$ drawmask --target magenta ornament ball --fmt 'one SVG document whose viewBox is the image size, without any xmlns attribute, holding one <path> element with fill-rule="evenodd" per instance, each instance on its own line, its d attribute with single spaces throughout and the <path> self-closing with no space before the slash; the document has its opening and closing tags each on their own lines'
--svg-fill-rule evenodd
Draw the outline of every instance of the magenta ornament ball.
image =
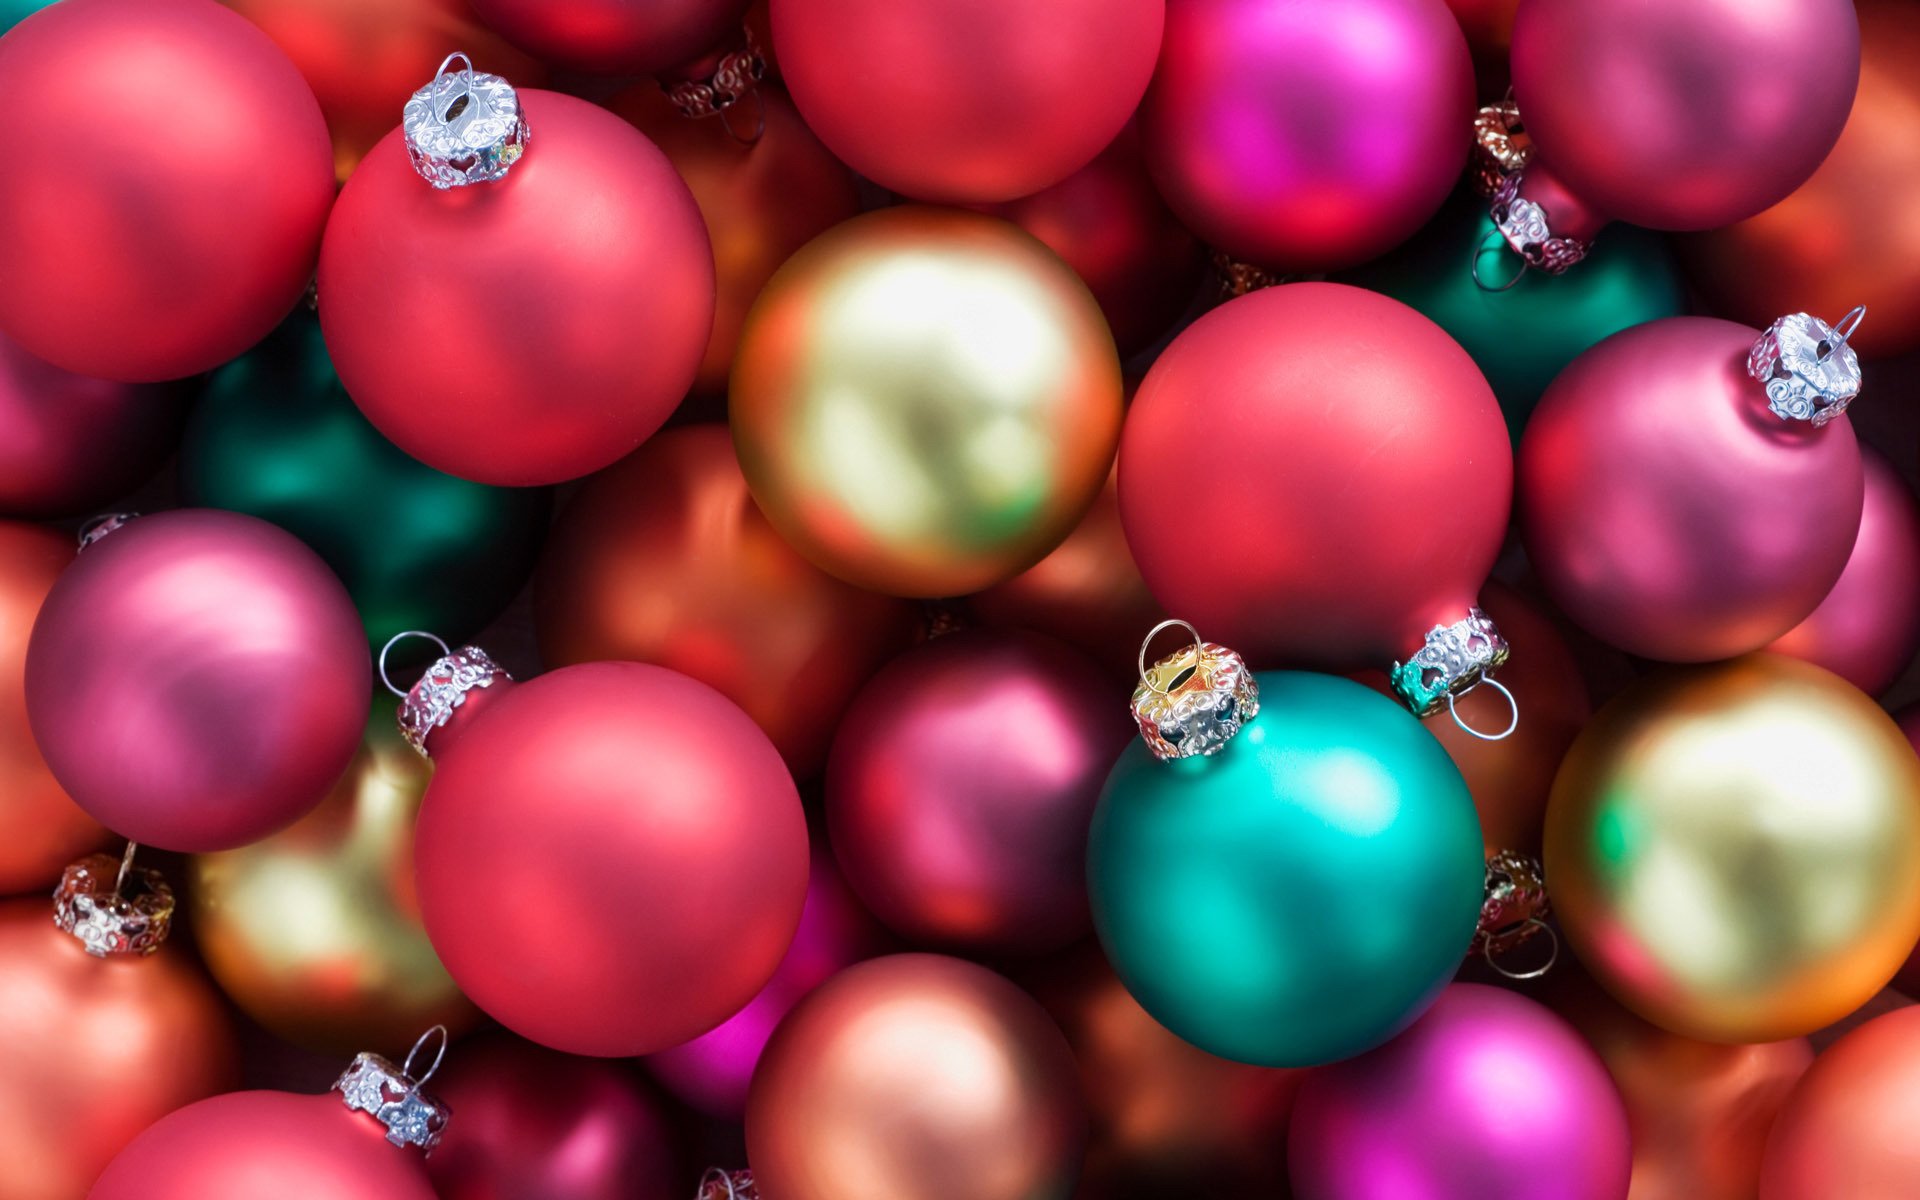
<svg viewBox="0 0 1920 1200">
<path fill-rule="evenodd" d="M 1311 1071 L 1298 1092 L 1288 1131 L 1288 1161 L 1294 1195 L 1306 1200 L 1626 1200 L 1631 1170 L 1631 1143 L 1624 1104 L 1599 1057 L 1569 1024 L 1534 1000 L 1497 988 L 1456 982 L 1407 1032 L 1367 1054 Z"/>
<path fill-rule="evenodd" d="M 1325 271 L 1350 267 L 1382 254 L 1412 235 L 1437 211 L 1460 176 L 1469 146 L 1475 84 L 1469 45 L 1444 0 L 1181 0 L 1168 6 L 1161 56 L 1140 114 L 1144 148 L 1160 192 L 1183 223 L 1218 250 L 1280 271 Z"/>
<path fill-rule="evenodd" d="M 123 837 L 159 848 L 194 853 L 228 849 L 260 839 L 298 819 L 318 803 L 342 774 L 360 743 L 371 686 L 369 654 L 359 618 L 345 588 L 317 555 L 293 536 L 260 519 L 225 511 L 190 509 L 139 517 L 81 552 L 47 596 L 30 638 L 26 668 L 27 710 L 34 734 L 55 777 L 87 814 Z"/>
</svg>

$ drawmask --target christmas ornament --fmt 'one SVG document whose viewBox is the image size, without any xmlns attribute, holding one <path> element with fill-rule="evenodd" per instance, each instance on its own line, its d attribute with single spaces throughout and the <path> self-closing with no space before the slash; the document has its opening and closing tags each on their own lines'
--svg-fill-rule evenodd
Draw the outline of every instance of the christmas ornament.
<svg viewBox="0 0 1920 1200">
<path fill-rule="evenodd" d="M 489 69 L 534 87 L 545 83 L 546 69 L 486 28 L 475 18 L 468 0 L 220 0 L 259 26 L 297 66 L 314 92 L 331 132 L 336 175 L 343 183 L 367 152 L 394 127 L 397 115 L 418 85 L 422 65 L 436 61 L 451 46 L 461 46 Z"/>
<path fill-rule="evenodd" d="M 1263 0 L 1189 0 L 1170 5 L 1165 44 L 1140 115 L 1148 163 L 1173 212 L 1202 239 L 1233 256 L 1283 272 L 1324 271 L 1356 265 L 1393 247 L 1417 231 L 1440 207 L 1462 170 L 1474 101 L 1474 75 L 1468 47 L 1443 0 L 1344 0 L 1340 5 L 1267 3 Z"/>
<path fill-rule="evenodd" d="M 227 849 L 261 839 L 311 810 L 342 774 L 358 741 L 371 681 L 366 644 L 348 595 L 323 562 L 294 537 L 257 518 L 212 510 L 188 509 L 140 518 L 86 548 L 52 588 L 35 623 L 26 661 L 27 711 L 35 737 L 56 779 L 89 815 L 123 836 L 165 849 L 193 852 Z"/>
<path fill-rule="evenodd" d="M 1529 424 L 1518 454 L 1516 505 L 1528 557 L 1553 602 L 1594 636 L 1635 655 L 1666 661 L 1714 661 L 1763 647 L 1807 617 L 1838 581 L 1857 536 L 1864 484 L 1853 429 L 1840 415 L 1861 384 L 1858 363 L 1841 329 L 1799 313 L 1763 333 L 1711 318 L 1676 317 L 1641 325 L 1610 338 L 1581 355 L 1554 381 Z"/>
<path fill-rule="evenodd" d="M 629 452 L 660 425 L 691 384 L 708 336 L 713 308 L 713 263 L 698 208 L 664 156 L 625 122 L 590 103 L 552 92 L 523 89 L 450 60 L 406 105 L 404 124 L 370 151 L 341 194 L 322 247 L 318 281 L 322 326 L 342 383 L 373 424 L 403 450 L 438 470 L 482 483 L 523 486 L 553 483 L 596 471 Z"/>
<path fill-rule="evenodd" d="M 1892 986 L 1909 996 L 1920 996 L 1920 944 L 1916 944 L 1897 973 Z M 1893 714 L 1896 723 L 1916 753 L 1920 755 L 1920 704 L 1910 704 Z"/>
<path fill-rule="evenodd" d="M 1121 516 L 1141 573 L 1161 603 L 1239 648 L 1256 665 L 1283 663 L 1342 671 L 1393 663 L 1394 688 L 1417 714 L 1433 713 L 1488 676 L 1506 659 L 1506 645 L 1474 600 L 1505 536 L 1512 462 L 1499 409 L 1474 363 L 1440 328 L 1394 300 L 1342 284 L 1302 283 L 1268 288 L 1228 302 L 1181 333 L 1154 364 L 1128 413 L 1119 466 Z M 1200 532 L 1191 518 L 1195 512 L 1210 514 Z"/>
<path fill-rule="evenodd" d="M 913 642 L 921 622 L 915 605 L 855 589 L 820 570 L 787 546 L 754 504 L 723 426 L 693 426 L 664 431 L 626 459 L 587 482 L 556 523 L 536 582 L 534 611 L 543 660 L 555 666 L 610 659 L 648 661 L 680 671 L 720 691 L 752 716 L 801 779 L 815 777 L 823 767 L 834 729 L 859 686 L 890 657 Z"/>
<path fill-rule="evenodd" d="M 854 177 L 812 134 L 778 85 L 760 85 L 752 98 L 760 133 L 752 142 L 743 142 L 720 120 L 687 120 L 658 86 L 645 82 L 617 95 L 609 105 L 654 141 L 685 180 L 702 212 L 717 265 L 714 325 L 694 385 L 696 392 L 723 395 L 749 308 L 778 267 L 811 239 L 861 210 Z"/>
<path fill-rule="evenodd" d="M 47 6 L 52 0 L 4 0 L 0 5 L 0 33 L 4 33 L 26 17 Z"/>
<path fill-rule="evenodd" d="M 344 580 L 374 648 L 403 631 L 432 626 L 461 637 L 476 633 L 509 603 L 530 573 L 547 523 L 549 500 L 546 490 L 492 488 L 443 474 L 408 457 L 378 433 L 354 407 L 335 375 L 317 321 L 302 312 L 259 347 L 214 374 L 196 409 L 181 451 L 178 484 L 187 503 L 249 513 L 287 529 L 315 549 Z M 407 1029 L 433 1023 L 409 1019 Z"/>
<path fill-rule="evenodd" d="M 1920 647 L 1920 506 L 1892 464 L 1867 446 L 1861 447 L 1865 497 L 1859 530 L 1850 557 L 1839 580 L 1813 613 L 1766 648 L 1827 667 L 1870 695 L 1884 692 L 1899 678 Z"/>
<path fill-rule="evenodd" d="M 1898 0 L 1860 0 L 1861 71 L 1858 91 L 1841 137 L 1813 175 L 1780 203 L 1739 223 L 1681 242 L 1691 278 L 1719 314 L 1758 324 L 1794 307 L 1837 313 L 1856 303 L 1867 305 L 1874 318 L 1851 339 L 1860 354 L 1888 357 L 1920 345 L 1920 232 L 1911 227 L 1907 199 L 1920 189 L 1920 149 L 1908 135 L 1911 115 L 1920 104 L 1920 85 L 1911 68 L 1920 52 L 1920 13 Z"/>
<path fill-rule="evenodd" d="M 1920 1008 L 1908 1006 L 1879 1016 L 1852 1030 L 1820 1054 L 1788 1098 L 1771 1130 L 1760 1174 L 1759 1200 L 1887 1200 L 1912 1195 L 1920 1188 L 1920 1161 L 1912 1154 L 1909 1132 L 1920 1109 Z"/>
<path fill-rule="evenodd" d="M 176 442 L 184 409 L 181 389 L 116 383 L 72 374 L 32 356 L 0 335 L 0 513 L 30 516 L 52 516 L 85 511 L 135 489 L 155 472 Z"/>
<path fill-rule="evenodd" d="M 1611 334 L 1651 320 L 1678 315 L 1686 310 L 1683 284 L 1664 237 L 1625 226 L 1608 234 L 1607 252 L 1583 270 L 1563 278 L 1530 271 L 1505 291 L 1491 291 L 1477 285 L 1462 263 L 1477 263 L 1482 278 L 1497 279 L 1512 271 L 1495 260 L 1507 256 L 1483 203 L 1463 194 L 1412 242 L 1385 258 L 1346 274 L 1345 280 L 1401 300 L 1438 324 L 1472 356 L 1494 390 L 1516 445 L 1532 411 L 1554 376 L 1579 354 Z"/>
<path fill-rule="evenodd" d="M 76 373 L 132 383 L 195 375 L 236 355 L 265 335 L 292 307 L 308 284 L 334 187 L 325 123 L 298 71 L 259 29 L 209 0 L 71 0 L 34 15 L 0 45 L 0 90 L 9 96 L 8 169 L 0 179 L 0 227 L 15 232 L 0 289 L 0 329 L 27 352 Z"/>
<path fill-rule="evenodd" d="M 103 854 L 73 864 L 60 884 L 51 915 L 45 897 L 0 902 L 0 1063 L 1 1152 L 7 1200 L 73 1200 L 84 1195 L 115 1154 L 141 1131 L 171 1110 L 232 1086 L 239 1072 L 233 1030 L 217 996 L 179 947 L 161 947 L 173 906 L 172 893 L 157 871 L 129 869 Z"/>
<path fill-rule="evenodd" d="M 806 902 L 793 941 L 772 978 L 746 1006 L 720 1026 L 684 1044 L 646 1057 L 647 1071 L 678 1098 L 707 1115 L 737 1123 L 744 1115 L 752 1073 L 779 1020 L 800 1000 L 836 972 L 878 952 L 885 939 L 878 926 L 854 898 L 822 844 L 812 857 Z"/>
<path fill-rule="evenodd" d="M 644 1055 L 688 1040 L 738 1012 L 771 978 L 793 935 L 807 888 L 807 832 L 795 789 L 774 748 L 739 709 L 706 685 L 664 668 L 634 663 L 594 663 L 565 667 L 516 686 L 481 650 L 467 646 L 438 660 L 403 699 L 399 715 L 404 736 L 437 764 L 416 827 L 415 863 L 421 908 L 429 936 L 455 981 L 484 1011 L 518 1034 L 564 1052 L 606 1056 Z"/>
<path fill-rule="evenodd" d="M 413 823 L 432 768 L 401 739 L 384 705 L 377 706 L 346 774 L 316 809 L 284 831 L 244 848 L 193 858 L 189 876 L 193 926 L 199 950 L 222 989 L 243 1011 L 278 1037 L 317 1051 L 345 1054 L 354 1045 L 397 1043 L 424 1025 L 443 1024 L 456 1034 L 478 1023 L 479 1013 L 461 995 L 432 949 L 421 923 L 413 882 Z"/>
<path fill-rule="evenodd" d="M 1133 707 L 1144 737 L 1121 754 L 1106 783 L 1090 832 L 1088 879 L 1096 929 L 1113 967 L 1145 1009 L 1176 1035 L 1220 1057 L 1262 1066 L 1302 1066 L 1349 1057 L 1381 1043 L 1416 1019 L 1451 977 L 1473 934 L 1483 891 L 1482 842 L 1467 788 L 1441 748 L 1396 704 L 1349 680 L 1294 671 L 1249 675 L 1237 654 L 1195 636 L 1193 645 L 1144 669 Z"/>
<path fill-rule="evenodd" d="M 1137 130 L 1131 122 L 1093 162 L 1054 185 L 1027 197 L 982 209 L 1017 224 L 1051 248 L 1086 282 L 1102 309 L 1123 357 L 1151 346 L 1190 307 L 1204 273 L 1205 256 L 1201 244 L 1171 213 L 1148 174 Z"/>
<path fill-rule="evenodd" d="M 1567 1024 L 1535 1001 L 1489 986 L 1457 983 L 1447 988 L 1429 1012 L 1398 1038 L 1363 1056 L 1310 1071 L 1299 1089 L 1289 1128 L 1288 1161 L 1295 1193 L 1321 1200 L 1379 1200 L 1415 1196 L 1472 1196 L 1480 1200 L 1625 1200 L 1633 1150 L 1623 1103 L 1597 1056 Z"/>
<path fill-rule="evenodd" d="M 1514 981 L 1534 980 L 1548 975 L 1559 960 L 1559 937 L 1547 920 L 1551 912 L 1542 865 L 1537 859 L 1509 850 L 1491 851 L 1486 860 L 1482 905 L 1470 952 L 1498 974 Z M 1515 952 L 1530 944 L 1544 944 L 1544 952 L 1532 954 L 1532 964 L 1514 963 Z"/>
<path fill-rule="evenodd" d="M 835 855 L 853 889 L 880 920 L 911 942 L 1002 953 L 1040 953 L 1061 950 L 1088 931 L 1085 875 L 1087 827 L 1107 769 L 1128 738 L 1126 718 L 1109 707 L 1100 674 L 1083 656 L 1044 637 L 1019 631 L 968 630 L 937 638 L 893 661 L 862 690 L 838 727 L 826 778 L 826 812 Z"/>
<path fill-rule="evenodd" d="M 1894 722 L 1868 698 L 1826 670 L 1784 656 L 1759 654 L 1723 663 L 1664 672 L 1641 680 L 1603 707 L 1567 754 L 1546 813 L 1545 864 L 1562 930 L 1594 976 L 1631 1010 L 1671 1032 L 1707 1041 L 1759 1042 L 1800 1036 L 1846 1016 L 1885 985 L 1920 936 L 1920 762 Z"/>
<path fill-rule="evenodd" d="M 1644 1022 L 1611 1000 L 1576 970 L 1558 972 L 1546 1001 L 1575 1027 L 1602 1058 L 1625 1103 L 1633 1150 L 1633 1177 L 1627 1200 L 1656 1200 L 1683 1196 L 1706 1200 L 1752 1200 L 1758 1188 L 1762 1151 L 1777 1112 L 1814 1057 L 1804 1038 L 1748 1045 L 1717 1045 L 1676 1036 Z"/>
<path fill-rule="evenodd" d="M 747 0 L 470 0 L 482 20 L 529 53 L 570 70 L 603 75 L 656 74 L 692 61 L 737 35 Z"/>
<path fill-rule="evenodd" d="M 1070 1049 L 1040 1006 L 1007 980 L 981 967 L 938 955 L 912 954 L 881 958 L 845 969 L 802 1001 L 779 1026 L 755 1075 L 746 1118 L 746 1140 L 755 1183 L 767 1196 L 790 1200 L 1067 1200 L 1079 1166 L 1086 1122 Z"/>
<path fill-rule="evenodd" d="M 1129 550 L 1120 518 L 1116 473 L 1111 471 L 1106 484 L 1073 532 L 1040 562 L 1015 576 L 969 598 L 968 611 L 984 625 L 1032 629 L 1079 648 L 1114 679 L 1134 680 L 1139 634 L 1166 616 L 1145 584 Z"/>
<path fill-rule="evenodd" d="M 51 886 L 67 862 L 106 839 L 105 831 L 69 798 L 50 772 L 29 728 L 25 704 L 25 660 L 30 632 L 43 600 L 73 556 L 72 540 L 48 528 L 0 519 L 0 896 Z"/>
<path fill-rule="evenodd" d="M 1154 70 L 1166 16 L 1164 0 L 1056 0 L 1044 6 L 992 0 L 956 5 L 930 0 L 776 0 L 771 6 L 773 39 L 783 76 L 803 117 L 837 157 L 874 182 L 916 200 L 950 203 L 1002 202 L 1041 191 L 1086 165 L 1118 134 L 1139 103 Z"/>
<path fill-rule="evenodd" d="M 1130 995 L 1097 952 L 1082 953 L 1036 988 L 1034 993 L 1064 1030 L 1079 1066 L 1081 1087 L 1090 1111 L 1090 1133 L 1085 1170 L 1075 1195 L 1086 1200 L 1145 1200 L 1181 1196 L 1285 1195 L 1285 1123 L 1304 1072 L 1247 1066 L 1219 1059 L 1186 1043 L 1155 1022 Z"/>
<path fill-rule="evenodd" d="M 426 1166 L 440 1200 L 499 1200 L 506 1197 L 541 1197 L 547 1200 L 682 1200 L 666 1119 L 624 1065 L 561 1055 L 498 1032 L 461 1043 L 459 1057 L 436 1082 L 436 1089 L 457 1117 Z"/>
<path fill-rule="evenodd" d="M 1556 275 L 1582 260 L 1600 228 L 1613 219 L 1665 231 L 1709 229 L 1741 221 L 1782 199 L 1814 172 L 1840 135 L 1855 94 L 1860 64 L 1860 38 L 1851 0 L 1781 0 L 1760 22 L 1745 0 L 1712 0 L 1650 7 L 1639 0 L 1548 0 L 1521 6 L 1513 27 L 1511 60 L 1514 94 L 1535 151 L 1531 163 L 1494 194 L 1492 212 L 1502 237 L 1529 265 Z"/>
<path fill-rule="evenodd" d="M 730 404 L 734 440 L 753 497 L 782 536 L 822 568 L 859 586 L 901 596 L 942 597 L 980 590 L 1031 566 L 1066 537 L 1097 492 L 1110 465 L 1122 415 L 1122 388 L 1116 352 L 1096 303 L 1071 270 L 1036 240 L 1003 221 L 955 210 L 903 207 L 864 214 L 819 237 L 782 266 L 750 313 L 733 376 Z"/>
<path fill-rule="evenodd" d="M 115 1158 L 89 1195 L 89 1200 L 206 1200 L 210 1197 L 251 1195 L 266 1187 L 283 1200 L 337 1200 L 342 1197 L 378 1196 L 386 1200 L 437 1200 L 424 1168 L 424 1158 L 440 1141 L 448 1122 L 448 1106 L 422 1089 L 435 1073 L 446 1048 L 445 1031 L 436 1027 L 418 1041 L 401 1066 L 373 1053 L 360 1053 L 327 1095 L 304 1095 L 262 1090 L 227 1093 L 180 1108 L 146 1129 Z M 437 1038 L 439 1051 L 429 1060 L 427 1048 Z"/>
</svg>

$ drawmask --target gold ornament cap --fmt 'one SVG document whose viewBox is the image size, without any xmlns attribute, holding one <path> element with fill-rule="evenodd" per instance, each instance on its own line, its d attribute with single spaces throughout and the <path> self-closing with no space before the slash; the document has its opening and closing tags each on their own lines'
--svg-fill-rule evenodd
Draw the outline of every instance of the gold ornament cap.
<svg viewBox="0 0 1920 1200">
<path fill-rule="evenodd" d="M 1145 742 L 1158 759 L 1169 760 L 1217 754 L 1259 710 L 1258 685 L 1244 660 L 1234 651 L 1203 640 L 1193 625 L 1175 618 L 1158 623 L 1143 640 L 1138 661 L 1140 679 L 1129 706 Z M 1182 628 L 1192 636 L 1191 644 L 1149 666 L 1145 656 L 1156 635 L 1169 628 Z"/>
<path fill-rule="evenodd" d="M 1551 911 L 1540 861 L 1505 849 L 1487 858 L 1483 904 L 1472 944 L 1472 952 L 1482 957 L 1493 970 L 1512 979 L 1524 980 L 1542 977 L 1556 964 L 1559 950 L 1558 937 L 1546 920 Z M 1517 970 L 1504 965 L 1500 959 L 1544 933 L 1552 945 L 1545 962 L 1537 967 Z"/>
<path fill-rule="evenodd" d="M 750 1170 L 727 1171 L 721 1168 L 709 1168 L 702 1179 L 693 1200 L 759 1200 L 759 1195 Z"/>
<path fill-rule="evenodd" d="M 447 1103 L 421 1090 L 442 1063 L 450 1040 L 445 1026 L 435 1025 L 418 1039 L 400 1066 L 373 1052 L 359 1053 L 333 1086 L 348 1109 L 369 1114 L 386 1128 L 386 1140 L 398 1147 L 415 1145 L 428 1155 L 439 1145 L 452 1113 Z M 414 1073 L 427 1045 L 438 1042 L 433 1059 L 417 1077 Z"/>
<path fill-rule="evenodd" d="M 176 904 L 173 891 L 158 870 L 131 866 L 137 846 L 130 841 L 119 862 L 104 853 L 88 856 L 67 867 L 54 893 L 54 921 L 57 927 L 80 940 L 89 954 L 101 958 L 122 954 L 144 956 L 154 953 L 167 938 Z"/>
</svg>

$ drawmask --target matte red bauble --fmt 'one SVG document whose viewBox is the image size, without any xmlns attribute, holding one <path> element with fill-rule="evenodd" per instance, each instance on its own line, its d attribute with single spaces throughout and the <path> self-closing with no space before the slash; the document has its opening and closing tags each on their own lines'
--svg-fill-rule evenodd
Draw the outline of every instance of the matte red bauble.
<svg viewBox="0 0 1920 1200">
<path fill-rule="evenodd" d="M 692 383 L 707 340 L 713 309 L 713 264 L 699 209 L 665 157 L 625 121 L 586 101 L 549 91 L 518 91 L 528 136 L 495 151 L 512 167 L 499 178 L 444 189 L 428 184 L 410 162 L 406 130 L 396 130 L 371 151 L 345 187 L 327 230 L 319 267 L 320 314 L 327 345 L 344 386 L 368 418 L 400 448 L 436 469 L 479 482 L 510 486 L 549 484 L 591 473 L 629 453 L 664 421 Z M 445 103 L 467 76 L 447 74 L 432 102 Z"/>
<path fill-rule="evenodd" d="M 1504 420 L 1488 385 L 1466 352 L 1425 316 L 1377 293 L 1338 284 L 1302 283 L 1273 287 L 1229 301 L 1178 335 L 1146 376 L 1125 422 L 1119 458 L 1120 515 L 1143 577 L 1167 610 L 1193 623 L 1206 639 L 1233 646 L 1257 667 L 1290 666 L 1343 672 L 1409 660 L 1438 626 L 1461 627 L 1502 544 L 1513 470 Z M 1395 686 L 1418 712 L 1432 709 L 1402 686 Z"/>
<path fill-rule="evenodd" d="M 1165 44 L 1140 116 L 1148 162 L 1169 205 L 1186 225 L 1219 250 L 1279 271 L 1325 271 L 1358 265 L 1407 239 L 1439 209 L 1459 177 L 1469 149 L 1475 79 L 1468 45 L 1443 0 L 1341 0 L 1337 4 L 1273 3 L 1269 0 L 1182 0 L 1169 6 Z"/>
<path fill-rule="evenodd" d="M 1671 663 L 1719 660 L 1764 647 L 1804 620 L 1832 590 L 1850 556 L 1860 524 L 1864 486 L 1859 448 L 1845 416 L 1783 417 L 1770 410 L 1768 389 L 1748 374 L 1748 356 L 1760 331 L 1717 319 L 1678 316 L 1629 328 L 1586 351 L 1555 378 L 1529 422 L 1518 455 L 1516 506 L 1528 557 L 1554 604 L 1596 637 L 1630 653 Z"/>
<path fill-rule="evenodd" d="M 308 284 L 334 190 L 332 160 L 324 121 L 307 83 L 271 40 L 244 19 L 209 0 L 68 0 L 35 13 L 0 40 L 0 93 L 7 96 L 7 168 L 0 175 L 0 228 L 10 232 L 7 267 L 0 275 L 0 329 L 29 352 L 72 372 L 125 382 L 175 379 L 210 369 L 251 347 L 287 314 Z"/>
<path fill-rule="evenodd" d="M 1120 131 L 1138 104 L 1154 69 L 1166 15 L 1166 0 L 1054 0 L 1038 5 L 1010 0 L 773 0 L 770 18 L 782 76 L 807 123 L 839 158 L 876 183 L 914 199 L 933 202 L 997 202 L 1025 196 L 1055 184 L 1092 160 Z"/>
<path fill-rule="evenodd" d="M 662 1050 L 715 1027 L 748 1002 L 770 978 L 788 947 L 806 895 L 808 837 L 796 789 L 776 750 L 745 713 L 710 687 L 665 668 L 636 663 L 593 663 L 559 669 L 520 685 L 489 675 L 486 664 L 445 685 L 449 658 L 432 667 L 402 707 L 403 728 L 427 729 L 437 768 L 422 805 L 416 836 L 416 875 L 425 927 L 446 968 L 470 999 L 517 1034 L 566 1053 L 625 1057 Z M 454 718 L 437 730 L 426 713 Z"/>
<path fill-rule="evenodd" d="M 738 33 L 748 0 L 472 0 L 473 8 L 486 23 L 534 56 L 568 69 L 594 74 L 625 75 L 657 73 L 692 61 Z"/>
<path fill-rule="evenodd" d="M 1133 732 L 1094 666 L 1073 650 L 1038 635 L 1017 631 L 968 630 L 936 638 L 897 659 L 866 684 L 841 723 L 828 764 L 826 810 L 836 858 L 853 889 L 880 920 L 914 943 L 959 946 L 978 951 L 1030 953 L 1062 949 L 1091 928 L 1084 877 L 1088 824 L 1113 761 Z"/>
<path fill-rule="evenodd" d="M 1920 1007 L 1906 1006 L 1874 1018 L 1854 1029 L 1818 1055 L 1781 1110 L 1770 1132 L 1760 1174 L 1759 1200 L 1894 1200 L 1920 1194 L 1920 1155 L 1915 1154 L 1909 1132 L 1920 1115 Z"/>
<path fill-rule="evenodd" d="M 371 682 L 365 633 L 346 589 L 312 550 L 277 527 L 248 515 L 189 508 L 140 518 L 89 546 L 53 586 L 35 623 L 26 663 L 27 710 L 34 734 L 56 778 L 87 813 L 120 835 L 164 849 L 203 853 L 245 845 L 293 822 L 320 802 L 345 770 L 359 744 Z"/>
</svg>

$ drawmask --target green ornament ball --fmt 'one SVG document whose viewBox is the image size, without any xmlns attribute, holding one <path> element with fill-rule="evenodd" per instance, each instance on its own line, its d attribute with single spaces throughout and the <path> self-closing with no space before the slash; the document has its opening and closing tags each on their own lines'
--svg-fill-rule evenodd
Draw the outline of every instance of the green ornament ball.
<svg viewBox="0 0 1920 1200">
<path fill-rule="evenodd" d="M 1456 198 L 1420 235 L 1388 256 L 1344 275 L 1344 281 L 1386 294 L 1421 312 L 1457 340 L 1481 368 L 1498 399 L 1515 445 L 1541 395 L 1560 370 L 1590 346 L 1627 327 L 1686 312 L 1684 284 L 1666 239 L 1655 232 L 1620 224 L 1609 225 L 1598 237 L 1591 256 L 1559 277 L 1529 270 L 1508 291 L 1485 291 L 1472 277 L 1476 261 L 1483 279 L 1495 287 L 1513 277 L 1523 264 L 1496 232 L 1483 198 L 1465 194 Z"/>
<path fill-rule="evenodd" d="M 1349 679 L 1304 672 L 1259 673 L 1260 712 L 1213 756 L 1160 761 L 1138 740 L 1122 754 L 1110 774 L 1090 828 L 1089 891 L 1098 935 L 1114 968 L 1134 998 L 1165 1028 L 1215 1056 L 1262 1066 L 1303 1067 L 1345 1059 L 1379 1045 L 1419 1018 L 1453 976 L 1473 937 L 1482 901 L 1484 862 L 1479 823 L 1467 786 L 1442 746 L 1402 706 Z"/>
<path fill-rule="evenodd" d="M 178 465 L 183 502 L 247 513 L 275 523 L 305 541 L 341 576 L 357 607 L 376 652 L 392 635 L 407 630 L 428 630 L 455 644 L 479 632 L 512 600 L 532 571 L 549 520 L 549 490 L 485 486 L 441 473 L 409 457 L 381 435 L 357 410 L 336 375 L 315 317 L 299 311 L 252 351 L 213 373 L 189 420 Z M 395 661 L 417 661 L 426 653 L 410 642 Z"/>
<path fill-rule="evenodd" d="M 28 16 L 48 6 L 54 0 L 0 0 L 0 34 L 3 34 Z"/>
</svg>

